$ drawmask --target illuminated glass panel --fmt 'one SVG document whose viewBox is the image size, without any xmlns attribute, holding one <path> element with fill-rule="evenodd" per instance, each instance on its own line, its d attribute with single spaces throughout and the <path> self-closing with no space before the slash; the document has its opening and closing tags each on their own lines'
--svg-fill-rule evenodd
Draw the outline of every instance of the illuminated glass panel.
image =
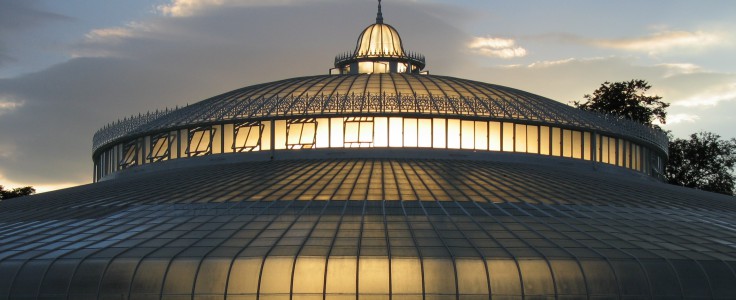
<svg viewBox="0 0 736 300">
<path fill-rule="evenodd" d="M 474 149 L 475 147 L 474 142 L 475 144 L 475 126 L 474 121 L 461 121 L 461 149 Z"/>
<path fill-rule="evenodd" d="M 418 143 L 418 132 L 417 119 L 411 118 L 404 118 L 404 126 L 403 130 L 404 136 L 404 147 L 417 147 Z"/>
<path fill-rule="evenodd" d="M 515 151 L 518 152 L 527 152 L 526 141 L 527 143 L 527 136 L 526 138 L 527 133 L 526 131 L 527 127 L 526 125 L 518 124 L 516 124 L 515 129 Z"/>
<path fill-rule="evenodd" d="M 572 157 L 577 158 L 582 158 L 582 144 L 583 146 L 582 137 L 582 133 L 579 131 L 572 131 Z"/>
<path fill-rule="evenodd" d="M 461 145 L 460 144 L 460 120 L 456 119 L 447 119 L 447 148 L 454 149 L 459 149 Z"/>
<path fill-rule="evenodd" d="M 315 147 L 320 148 L 329 148 L 329 122 L 327 118 L 319 118 L 315 121 L 317 122 L 317 127 L 316 140 Z"/>
<path fill-rule="evenodd" d="M 180 129 L 178 135 L 180 139 L 179 140 L 179 149 L 180 157 L 187 157 L 190 155 L 187 151 L 188 146 L 189 142 L 189 137 L 188 132 L 190 132 L 186 129 Z"/>
<path fill-rule="evenodd" d="M 326 294 L 342 294 L 343 297 L 347 295 L 355 295 L 356 289 L 356 277 L 357 271 L 356 269 L 357 265 L 355 257 L 330 257 L 327 264 L 326 289 Z"/>
<path fill-rule="evenodd" d="M 600 148 L 601 150 L 600 157 L 599 161 L 606 163 L 610 162 L 609 161 L 609 147 L 608 143 L 609 141 L 608 137 L 603 136 L 599 136 L 600 138 Z"/>
<path fill-rule="evenodd" d="M 315 119 L 297 119 L 295 120 L 288 120 L 287 125 L 287 140 L 286 147 L 289 149 L 302 149 L 313 148 L 315 143 L 317 123 Z"/>
<path fill-rule="evenodd" d="M 389 295 L 389 277 L 387 276 L 389 273 L 389 262 L 387 257 L 383 257 L 361 256 L 359 260 L 358 289 L 359 293 L 365 295 L 365 294 L 374 295 Z"/>
<path fill-rule="evenodd" d="M 561 128 L 551 128 L 551 135 L 552 151 L 552 155 L 555 156 L 561 156 L 562 154 Z"/>
<path fill-rule="evenodd" d="M 432 119 L 418 119 L 418 147 L 432 147 Z"/>
<path fill-rule="evenodd" d="M 566 157 L 572 157 L 572 151 L 573 153 L 572 144 L 572 135 L 571 130 L 570 130 L 564 129 L 566 130 L 562 130 L 562 148 L 563 156 Z"/>
<path fill-rule="evenodd" d="M 407 294 L 422 295 L 422 268 L 419 259 L 413 258 L 393 258 L 391 261 L 391 284 L 392 292 L 396 295 Z"/>
<path fill-rule="evenodd" d="M 374 135 L 374 119 L 371 117 L 351 117 L 344 120 L 344 139 L 345 147 L 369 147 L 373 145 Z"/>
<path fill-rule="evenodd" d="M 212 146 L 211 148 L 211 143 L 213 139 L 214 131 L 212 127 L 207 126 L 203 127 L 198 127 L 190 130 L 188 135 L 189 137 L 189 142 L 187 152 L 190 156 L 201 156 L 211 154 Z"/>
<path fill-rule="evenodd" d="M 344 144 L 343 141 L 343 118 L 330 118 L 330 146 L 334 148 L 342 148 Z"/>
<path fill-rule="evenodd" d="M 617 147 L 616 144 L 616 139 L 614 138 L 610 138 L 609 136 L 608 140 L 609 152 L 608 151 L 609 157 L 609 163 L 612 164 L 616 164 L 616 151 Z"/>
<path fill-rule="evenodd" d="M 592 144 L 591 133 L 589 132 L 583 132 L 583 159 L 587 160 L 591 160 L 591 154 Z"/>
<path fill-rule="evenodd" d="M 222 149 L 223 148 L 222 141 L 223 143 L 222 134 L 222 125 L 213 125 L 212 128 L 213 132 L 212 139 L 212 154 L 218 154 L 223 152 Z"/>
<path fill-rule="evenodd" d="M 374 146 L 379 147 L 388 147 L 388 118 L 384 117 L 378 117 L 374 119 Z"/>
<path fill-rule="evenodd" d="M 528 125 L 527 128 L 527 142 L 526 144 L 528 153 L 539 153 L 539 128 L 538 126 Z"/>
<path fill-rule="evenodd" d="M 234 151 L 233 143 L 235 134 L 234 133 L 234 124 L 225 124 L 223 127 L 223 152 L 226 153 L 230 153 Z"/>
<path fill-rule="evenodd" d="M 500 151 L 501 149 L 501 123 L 497 122 L 489 122 L 489 150 L 494 151 Z"/>
<path fill-rule="evenodd" d="M 446 119 L 433 119 L 433 148 L 446 148 Z"/>
<path fill-rule="evenodd" d="M 618 146 L 618 156 L 617 165 L 620 166 L 625 166 L 624 161 L 625 152 L 624 147 L 624 140 L 620 139 L 617 140 Z"/>
<path fill-rule="evenodd" d="M 257 148 L 260 150 L 271 150 L 272 146 L 272 143 L 274 139 L 272 137 L 272 127 L 274 127 L 275 123 L 274 121 L 265 121 L 267 122 L 262 122 L 263 128 L 261 132 L 261 137 L 260 146 Z M 275 149 L 275 144 L 273 144 L 273 145 Z"/>
<path fill-rule="evenodd" d="M 401 118 L 391 117 L 393 118 L 389 118 L 389 147 L 402 147 L 402 142 L 403 138 L 402 134 L 403 126 L 403 119 Z"/>
<path fill-rule="evenodd" d="M 482 121 L 475 121 L 475 150 L 488 150 L 488 122 Z"/>
<path fill-rule="evenodd" d="M 540 149 L 540 154 L 547 155 L 551 154 L 550 153 L 550 128 L 547 126 L 541 126 L 540 129 L 539 139 Z"/>
<path fill-rule="evenodd" d="M 293 292 L 296 294 L 321 294 L 323 291 L 324 276 L 325 268 L 325 258 L 321 257 L 298 257 L 294 269 Z"/>
<path fill-rule="evenodd" d="M 458 291 L 460 295 L 488 295 L 488 278 L 484 261 L 479 259 L 457 259 L 456 263 L 458 287 Z"/>
<path fill-rule="evenodd" d="M 156 162 L 162 161 L 168 159 L 169 155 L 170 144 L 169 133 L 165 132 L 151 136 L 151 145 L 148 157 L 149 161 Z"/>
<path fill-rule="evenodd" d="M 250 122 L 246 123 L 239 123 L 234 125 L 234 130 L 232 139 L 234 142 L 231 147 L 236 152 L 257 151 L 259 146 L 261 143 L 261 137 L 265 127 L 259 122 Z"/>
<path fill-rule="evenodd" d="M 502 143 L 503 151 L 512 152 L 514 151 L 514 124 L 512 123 L 504 122 L 503 124 Z"/>
</svg>

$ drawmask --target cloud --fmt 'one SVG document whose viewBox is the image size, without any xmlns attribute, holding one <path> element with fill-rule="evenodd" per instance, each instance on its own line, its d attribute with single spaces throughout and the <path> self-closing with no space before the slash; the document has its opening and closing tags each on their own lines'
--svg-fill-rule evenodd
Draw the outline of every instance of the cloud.
<svg viewBox="0 0 736 300">
<path fill-rule="evenodd" d="M 7 63 L 19 61 L 12 52 L 16 44 L 14 41 L 21 35 L 30 29 L 40 26 L 49 22 L 58 21 L 67 21 L 72 19 L 63 15 L 45 11 L 36 7 L 40 2 L 36 0 L 25 0 L 23 1 L 0 1 L 0 67 Z"/>
<path fill-rule="evenodd" d="M 476 37 L 468 44 L 468 48 L 474 52 L 482 55 L 507 59 L 518 57 L 523 57 L 527 55 L 527 50 L 519 46 L 517 46 L 515 40 L 506 38 L 488 37 Z"/>
<path fill-rule="evenodd" d="M 693 49 L 697 50 L 711 47 L 721 45 L 727 42 L 727 38 L 724 34 L 716 32 L 694 31 L 695 32 L 685 31 L 663 31 L 644 37 L 617 39 L 604 39 L 589 41 L 594 45 L 599 47 L 638 52 L 643 52 L 654 55 L 678 49 Z"/>
<path fill-rule="evenodd" d="M 673 105 L 688 107 L 716 106 L 721 102 L 736 100 L 736 82 L 731 82 L 733 83 L 713 87 L 703 92 L 691 96 L 684 99 L 674 101 Z"/>
<path fill-rule="evenodd" d="M 8 96 L 1 96 L 0 94 L 0 116 L 1 116 L 6 113 L 9 113 L 23 106 L 23 101 L 19 101 Z M 0 156 L 2 156 L 2 153 L 0 153 Z"/>
<path fill-rule="evenodd" d="M 566 64 L 576 61 L 576 59 L 574 58 L 570 58 L 566 59 L 549 61 L 540 61 L 532 63 L 527 66 L 529 68 L 543 68 Z"/>
<path fill-rule="evenodd" d="M 694 64 L 688 63 L 666 63 L 664 64 L 659 64 L 656 66 L 660 66 L 665 68 L 669 71 L 664 76 L 667 77 L 684 74 L 691 74 L 701 72 L 704 70 L 699 66 Z"/>
<path fill-rule="evenodd" d="M 162 15 L 172 17 L 188 17 L 209 9 L 224 6 L 238 7 L 247 6 L 269 6 L 290 4 L 295 3 L 295 0 L 271 0 L 267 1 L 251 0 L 171 0 L 170 3 L 156 6 L 156 11 Z M 303 0 L 299 3 L 305 2 Z"/>
<path fill-rule="evenodd" d="M 668 114 L 666 120 L 667 120 L 667 124 L 670 125 L 681 123 L 694 123 L 700 119 L 700 116 L 692 114 L 686 113 L 679 113 L 675 114 Z"/>
</svg>

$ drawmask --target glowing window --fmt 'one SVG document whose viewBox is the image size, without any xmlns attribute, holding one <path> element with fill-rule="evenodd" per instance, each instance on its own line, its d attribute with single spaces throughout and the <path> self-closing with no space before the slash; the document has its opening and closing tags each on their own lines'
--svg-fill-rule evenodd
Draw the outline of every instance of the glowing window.
<svg viewBox="0 0 736 300">
<path fill-rule="evenodd" d="M 187 152 L 191 158 L 191 156 L 198 156 L 209 155 L 212 151 L 212 147 L 211 147 L 214 134 L 217 133 L 212 128 L 208 126 L 204 126 L 191 129 L 188 134 L 189 138 L 189 144 L 187 150 Z"/>
<path fill-rule="evenodd" d="M 150 150 L 147 159 L 153 162 L 157 162 L 162 161 L 168 159 L 169 155 L 171 142 L 170 143 L 169 132 L 156 134 L 151 136 Z"/>
<path fill-rule="evenodd" d="M 315 119 L 297 119 L 295 120 L 288 120 L 286 129 L 287 137 L 286 143 L 287 149 L 300 149 L 313 148 L 315 143 L 317 123 Z"/>
<path fill-rule="evenodd" d="M 489 149 L 492 151 L 500 151 L 501 149 L 501 123 L 497 122 L 490 122 L 489 125 L 490 130 L 489 131 Z"/>
<path fill-rule="evenodd" d="M 369 147 L 373 145 L 374 139 L 374 119 L 371 117 L 352 117 L 344 119 L 344 147 Z"/>
<path fill-rule="evenodd" d="M 257 151 L 261 142 L 261 138 L 264 126 L 259 122 L 248 122 L 246 123 L 237 123 L 234 125 L 232 149 L 236 152 L 242 152 Z"/>
<path fill-rule="evenodd" d="M 503 123 L 502 142 L 503 151 L 512 152 L 514 151 L 514 125 L 516 124 L 510 123 Z"/>
</svg>

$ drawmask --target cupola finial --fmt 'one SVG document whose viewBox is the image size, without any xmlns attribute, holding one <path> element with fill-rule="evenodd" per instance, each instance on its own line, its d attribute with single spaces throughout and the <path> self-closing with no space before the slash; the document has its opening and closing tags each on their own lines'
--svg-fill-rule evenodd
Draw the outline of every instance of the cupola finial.
<svg viewBox="0 0 736 300">
<path fill-rule="evenodd" d="M 381 10 L 381 0 L 378 0 L 378 10 L 376 19 L 376 23 L 379 24 L 383 24 L 383 18 Z"/>
</svg>

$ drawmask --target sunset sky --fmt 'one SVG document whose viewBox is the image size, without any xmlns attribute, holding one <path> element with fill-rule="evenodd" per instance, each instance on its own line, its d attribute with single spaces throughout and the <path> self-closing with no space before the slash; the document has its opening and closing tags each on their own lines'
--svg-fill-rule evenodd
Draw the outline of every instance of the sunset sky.
<svg viewBox="0 0 736 300">
<path fill-rule="evenodd" d="M 353 49 L 360 30 L 375 22 L 376 0 L 105 0 L 0 0 L 0 185 L 11 187 L 31 185 L 42 191 L 89 183 L 92 178 L 91 146 L 93 133 L 109 122 L 146 111 L 185 105 L 237 88 L 285 78 L 328 73 L 335 55 Z M 727 138 L 736 137 L 736 6 L 733 1 L 589 1 L 383 0 L 383 20 L 399 30 L 406 50 L 425 54 L 429 73 L 459 77 L 513 87 L 567 103 L 593 92 L 602 82 L 645 79 L 654 87 L 649 91 L 671 104 L 665 128 L 680 138 L 699 131 L 710 131 Z"/>
</svg>

